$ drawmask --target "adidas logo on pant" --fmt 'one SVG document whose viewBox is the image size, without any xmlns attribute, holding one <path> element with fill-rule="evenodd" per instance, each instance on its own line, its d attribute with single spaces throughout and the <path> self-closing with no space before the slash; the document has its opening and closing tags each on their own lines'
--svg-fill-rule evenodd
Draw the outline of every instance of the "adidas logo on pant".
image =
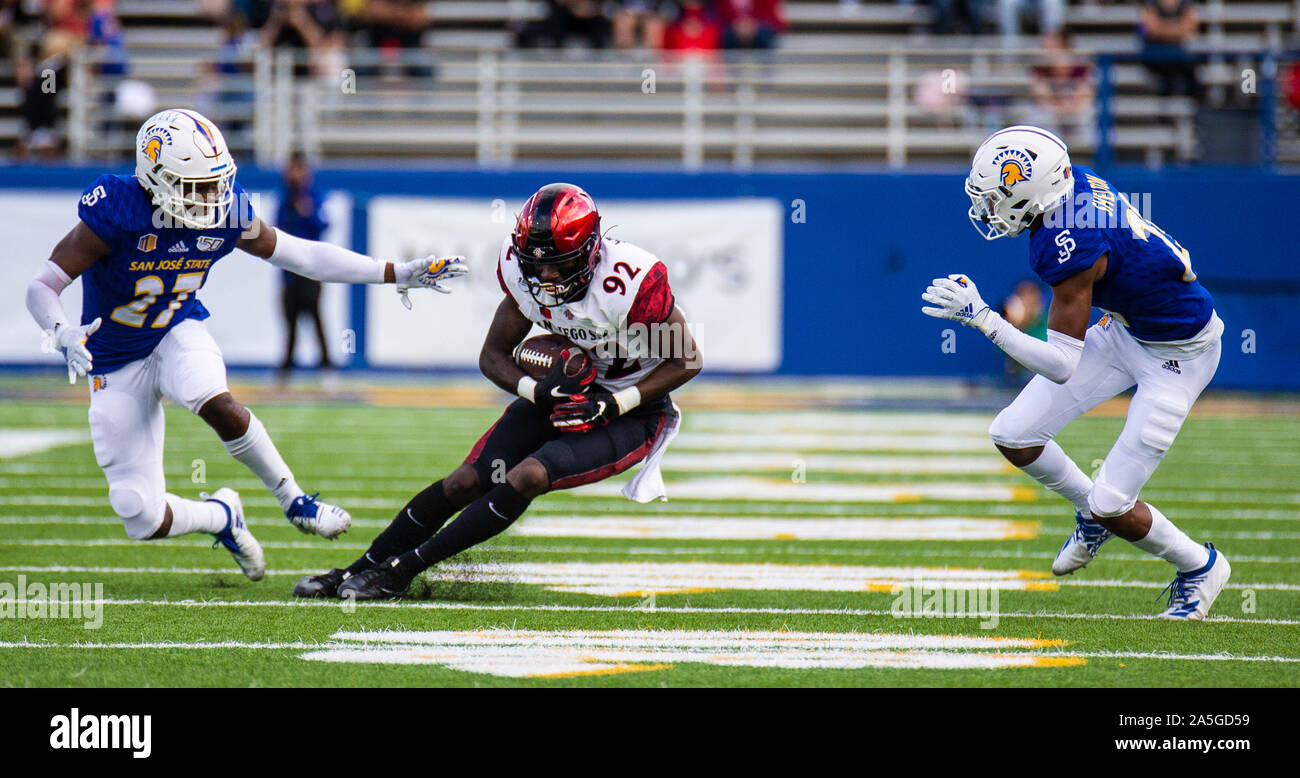
<svg viewBox="0 0 1300 778">
<path fill-rule="evenodd" d="M 1168 360 L 1161 366 L 1165 369 L 1176 374 L 1181 375 L 1181 370 L 1178 361 L 1174 360 Z"/>
</svg>

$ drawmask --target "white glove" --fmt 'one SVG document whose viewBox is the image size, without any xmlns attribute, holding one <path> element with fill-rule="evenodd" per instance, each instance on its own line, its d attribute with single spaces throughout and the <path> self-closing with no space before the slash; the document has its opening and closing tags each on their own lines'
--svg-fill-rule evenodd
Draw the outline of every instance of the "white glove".
<svg viewBox="0 0 1300 778">
<path fill-rule="evenodd" d="M 945 278 L 934 279 L 921 298 L 938 307 L 925 307 L 921 309 L 924 314 L 937 318 L 950 319 L 981 330 L 991 311 L 988 305 L 982 300 L 973 281 L 963 274 L 952 274 Z"/>
<path fill-rule="evenodd" d="M 450 294 L 452 290 L 441 285 L 437 282 L 453 279 L 468 274 L 469 269 L 461 256 L 438 258 L 431 255 L 425 258 L 402 263 L 394 263 L 394 269 L 397 292 L 401 296 L 404 306 L 409 310 L 412 306 L 407 295 L 408 289 L 412 287 L 430 288 L 444 294 Z"/>
<path fill-rule="evenodd" d="M 86 376 L 93 367 L 92 355 L 85 344 L 88 338 L 101 326 L 102 318 L 97 318 L 86 326 L 63 324 L 57 325 L 54 331 L 54 342 L 63 352 L 67 362 L 68 374 L 70 384 L 75 384 L 77 376 Z"/>
</svg>

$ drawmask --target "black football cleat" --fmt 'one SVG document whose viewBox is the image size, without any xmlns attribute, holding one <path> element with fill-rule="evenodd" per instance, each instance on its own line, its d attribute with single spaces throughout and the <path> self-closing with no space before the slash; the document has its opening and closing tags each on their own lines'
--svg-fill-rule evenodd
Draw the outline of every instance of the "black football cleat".
<svg viewBox="0 0 1300 778">
<path fill-rule="evenodd" d="M 297 597 L 308 598 L 337 598 L 339 586 L 351 577 L 344 570 L 336 568 L 324 573 L 301 578 L 294 586 L 293 595 Z"/>
<path fill-rule="evenodd" d="M 338 587 L 337 596 L 342 599 L 365 600 L 396 599 L 404 596 L 417 573 L 409 574 L 400 567 L 398 557 L 392 556 L 375 566 L 349 577 Z"/>
</svg>

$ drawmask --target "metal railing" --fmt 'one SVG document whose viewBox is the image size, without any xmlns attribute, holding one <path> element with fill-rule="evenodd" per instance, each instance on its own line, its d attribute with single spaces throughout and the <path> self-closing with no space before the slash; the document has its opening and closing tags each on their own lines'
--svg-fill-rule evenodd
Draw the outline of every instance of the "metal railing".
<svg viewBox="0 0 1300 778">
<path fill-rule="evenodd" d="M 490 50 L 429 56 L 425 51 L 398 57 L 360 49 L 315 62 L 287 50 L 257 50 L 204 61 L 187 52 L 134 56 L 130 76 L 105 73 L 94 52 L 81 52 L 72 58 L 69 102 L 69 153 L 76 160 L 119 158 L 129 154 L 139 116 L 128 111 L 121 94 L 145 82 L 159 105 L 191 105 L 219 121 L 235 154 L 263 165 L 280 165 L 295 148 L 317 157 L 469 162 L 484 167 L 505 167 L 523 161 L 609 160 L 671 164 L 689 169 L 718 164 L 744 169 L 770 162 L 877 163 L 899 168 L 912 163 L 966 161 L 973 146 L 995 127 L 1026 120 L 1057 127 L 1081 156 L 1159 163 L 1197 158 L 1196 107 L 1188 99 L 1151 97 L 1141 65 L 1104 59 L 1096 69 L 1098 100 L 1065 122 L 1036 105 L 1030 93 L 1030 68 L 1040 62 L 1038 56 L 999 49 L 950 51 L 901 48 L 875 53 L 782 52 L 737 59 L 648 60 L 589 52 L 532 53 Z M 1270 69 L 1261 67 L 1260 78 L 1272 89 Z M 1233 76 L 1232 68 L 1220 68 L 1219 80 Z"/>
</svg>

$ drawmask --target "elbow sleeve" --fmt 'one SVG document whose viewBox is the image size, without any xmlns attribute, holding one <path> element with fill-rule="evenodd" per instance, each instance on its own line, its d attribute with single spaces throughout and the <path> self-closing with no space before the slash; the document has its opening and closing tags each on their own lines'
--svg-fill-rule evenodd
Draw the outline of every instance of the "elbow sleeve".
<svg viewBox="0 0 1300 778">
<path fill-rule="evenodd" d="M 1020 331 L 995 313 L 991 313 L 983 328 L 985 334 L 1009 356 L 1030 370 L 1058 384 L 1063 384 L 1072 376 L 1079 362 L 1084 345 L 1083 341 L 1053 330 L 1048 329 L 1048 338 L 1045 342 Z"/>
<path fill-rule="evenodd" d="M 276 228 L 276 246 L 268 260 L 272 264 L 302 276 L 325 282 L 360 283 L 383 283 L 385 263 L 378 262 L 367 256 L 327 243 L 302 239 Z"/>
<path fill-rule="evenodd" d="M 30 281 L 26 291 L 26 307 L 33 318 L 42 329 L 51 330 L 58 324 L 67 322 L 68 318 L 60 302 L 60 294 L 73 280 L 57 265 L 48 259 L 41 271 Z"/>
</svg>

